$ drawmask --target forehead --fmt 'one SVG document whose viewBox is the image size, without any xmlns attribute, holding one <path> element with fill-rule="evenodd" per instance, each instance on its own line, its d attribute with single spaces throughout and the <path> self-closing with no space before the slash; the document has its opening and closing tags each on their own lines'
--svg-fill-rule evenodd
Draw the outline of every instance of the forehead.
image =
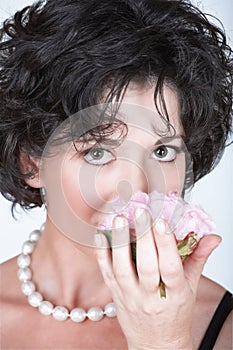
<svg viewBox="0 0 233 350">
<path fill-rule="evenodd" d="M 125 92 L 120 104 L 113 101 L 109 104 L 101 104 L 90 107 L 71 116 L 60 125 L 52 135 L 46 147 L 45 152 L 52 153 L 54 148 L 57 155 L 57 146 L 60 152 L 66 152 L 68 147 L 72 147 L 74 140 L 76 145 L 81 145 L 94 144 L 97 142 L 105 142 L 105 140 L 118 141 L 123 141 L 125 135 L 128 140 L 131 136 L 142 142 L 147 142 L 151 138 L 160 140 L 161 136 L 166 137 L 183 136 L 184 134 L 180 118 L 180 108 L 178 96 L 175 89 L 167 85 L 164 85 L 162 95 L 166 108 L 166 112 L 163 104 L 159 95 L 156 100 L 157 108 L 154 99 L 155 85 L 130 83 Z M 117 123 L 109 126 L 109 117 L 113 113 L 118 121 L 123 121 L 127 126 L 127 133 L 125 133 L 124 125 Z M 67 141 L 58 146 L 59 142 L 55 141 L 62 139 L 63 135 Z M 169 122 L 173 128 L 168 128 L 166 117 L 166 113 L 169 118 Z M 100 117 L 104 111 L 104 118 Z M 83 139 L 83 135 L 89 136 Z M 117 111 L 116 116 L 113 111 Z M 92 130 L 96 130 L 93 134 Z M 105 118 L 105 111 L 107 117 Z"/>
<path fill-rule="evenodd" d="M 159 112 L 156 107 L 154 95 L 155 89 L 155 85 L 137 84 L 130 83 L 126 91 L 119 110 L 119 117 L 125 121 L 129 127 L 138 127 L 150 131 L 162 133 L 167 132 L 167 126 L 160 114 L 162 114 L 166 119 L 166 113 L 167 112 L 170 124 L 175 128 L 177 135 L 181 135 L 184 133 L 180 118 L 180 107 L 178 95 L 175 89 L 167 85 L 164 85 L 163 90 L 163 97 L 166 107 L 166 112 L 163 104 L 160 96 L 157 96 L 156 102 Z"/>
</svg>

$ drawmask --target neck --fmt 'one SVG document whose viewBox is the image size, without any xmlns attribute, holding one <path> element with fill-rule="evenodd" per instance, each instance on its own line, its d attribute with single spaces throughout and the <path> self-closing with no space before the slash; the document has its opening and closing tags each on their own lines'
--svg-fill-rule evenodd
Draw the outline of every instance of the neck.
<svg viewBox="0 0 233 350">
<path fill-rule="evenodd" d="M 95 306 L 103 307 L 112 300 L 110 292 L 104 282 L 96 260 L 93 247 L 85 247 L 71 240 L 57 230 L 57 228 L 47 219 L 44 231 L 31 256 L 32 260 L 31 266 L 33 274 L 33 280 L 38 291 L 42 294 L 44 298 L 50 301 L 54 304 L 64 306 L 70 309 L 77 307 L 81 307 L 85 309 Z"/>
</svg>

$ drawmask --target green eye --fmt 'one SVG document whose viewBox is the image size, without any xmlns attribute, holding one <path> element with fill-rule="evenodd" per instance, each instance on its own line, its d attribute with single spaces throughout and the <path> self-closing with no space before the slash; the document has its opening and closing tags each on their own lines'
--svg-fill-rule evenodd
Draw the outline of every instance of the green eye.
<svg viewBox="0 0 233 350">
<path fill-rule="evenodd" d="M 105 152 L 101 149 L 94 149 L 89 152 L 89 153 L 93 160 L 99 160 L 103 157 L 104 153 Z"/>
<path fill-rule="evenodd" d="M 157 160 L 166 162 L 173 161 L 176 157 L 178 152 L 177 151 L 175 147 L 168 146 L 162 145 L 158 147 L 153 151 L 153 158 L 157 159 Z"/>
<path fill-rule="evenodd" d="M 161 147 L 158 147 L 155 151 L 156 156 L 159 158 L 165 158 L 167 156 L 168 152 L 168 151 L 167 147 L 163 146 L 159 146 Z"/>
<path fill-rule="evenodd" d="M 88 151 L 87 151 L 84 157 L 85 161 L 89 163 L 89 164 L 98 165 L 103 165 L 108 163 L 115 158 L 113 154 L 109 151 L 101 148 L 94 148 Z"/>
</svg>

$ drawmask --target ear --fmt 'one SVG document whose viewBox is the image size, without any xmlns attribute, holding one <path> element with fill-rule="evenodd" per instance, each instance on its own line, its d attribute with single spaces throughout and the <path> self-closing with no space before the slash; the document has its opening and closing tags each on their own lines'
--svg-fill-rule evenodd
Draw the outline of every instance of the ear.
<svg viewBox="0 0 233 350">
<path fill-rule="evenodd" d="M 25 178 L 25 183 L 31 187 L 35 188 L 39 188 L 41 187 L 41 183 L 39 174 L 40 164 L 40 158 L 33 157 L 29 155 L 23 151 L 20 152 L 19 160 L 19 164 L 22 174 L 32 174 L 30 178 Z"/>
</svg>

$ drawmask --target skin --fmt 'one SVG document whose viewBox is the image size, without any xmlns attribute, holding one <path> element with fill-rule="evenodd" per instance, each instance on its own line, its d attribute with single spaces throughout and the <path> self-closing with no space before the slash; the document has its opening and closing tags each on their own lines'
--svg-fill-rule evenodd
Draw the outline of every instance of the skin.
<svg viewBox="0 0 233 350">
<path fill-rule="evenodd" d="M 20 291 L 20 283 L 17 279 L 17 269 L 16 258 L 10 260 L 2 265 L 1 302 L 3 314 L 2 323 L 2 349 L 8 349 L 139 349 L 197 349 L 214 312 L 226 290 L 220 286 L 200 275 L 208 257 L 221 241 L 219 235 L 210 235 L 202 239 L 198 247 L 191 257 L 182 265 L 177 252 L 174 235 L 164 233 L 169 230 L 168 223 L 162 222 L 159 227 L 153 224 L 147 211 L 135 216 L 136 234 L 140 236 L 137 246 L 137 275 L 130 254 L 128 223 L 124 217 L 117 217 L 114 221 L 112 254 L 107 247 L 107 243 L 103 235 L 94 236 L 96 228 L 103 218 L 106 202 L 119 193 L 129 198 L 132 192 L 139 190 L 146 192 L 159 189 L 167 192 L 175 188 L 181 193 L 184 180 L 184 158 L 182 154 L 176 155 L 175 162 L 162 162 L 156 158 L 151 158 L 155 144 L 159 137 L 153 131 L 152 118 L 145 119 L 141 122 L 128 116 L 129 132 L 119 148 L 115 149 L 115 159 L 102 167 L 87 163 L 83 156 L 76 157 L 74 148 L 70 147 L 51 162 L 51 167 L 61 163 L 56 163 L 62 155 L 61 177 L 56 178 L 56 172 L 51 172 L 54 178 L 46 177 L 46 172 L 38 172 L 38 176 L 27 181 L 29 185 L 35 187 L 46 186 L 49 216 L 46 221 L 45 230 L 32 255 L 33 280 L 41 294 L 56 305 L 64 305 L 70 310 L 78 305 L 86 309 L 95 306 L 103 307 L 113 299 L 117 308 L 118 318 L 111 319 L 105 318 L 99 322 L 86 321 L 81 324 L 76 324 L 70 321 L 60 322 L 44 316 L 28 305 L 26 298 Z M 136 104 L 155 111 L 152 87 L 130 85 L 124 98 L 124 102 Z M 182 135 L 183 131 L 179 118 L 179 106 L 177 96 L 170 88 L 165 87 L 165 97 L 170 120 L 177 133 Z M 223 328 L 216 344 L 216 349 L 231 349 L 230 330 L 232 319 L 230 315 Z M 72 225 L 67 228 L 60 223 L 58 217 L 65 209 L 63 201 L 64 197 L 76 224 L 76 233 L 83 230 L 86 235 L 74 234 Z M 88 192 L 83 192 L 85 185 L 77 181 L 77 175 L 82 169 L 86 175 L 93 173 L 87 180 L 90 185 L 94 181 L 97 190 L 91 199 Z M 167 299 L 161 299 L 159 292 L 160 275 L 166 286 Z M 140 146 L 137 150 L 137 159 L 133 162 L 129 161 L 134 157 L 136 144 Z M 22 167 L 29 167 L 31 163 L 22 158 Z M 127 150 L 127 168 L 122 157 Z M 157 172 L 156 180 L 151 168 L 152 163 Z M 162 125 L 159 116 L 155 117 L 156 123 Z M 59 185 L 62 189 L 54 188 L 54 183 Z"/>
</svg>

